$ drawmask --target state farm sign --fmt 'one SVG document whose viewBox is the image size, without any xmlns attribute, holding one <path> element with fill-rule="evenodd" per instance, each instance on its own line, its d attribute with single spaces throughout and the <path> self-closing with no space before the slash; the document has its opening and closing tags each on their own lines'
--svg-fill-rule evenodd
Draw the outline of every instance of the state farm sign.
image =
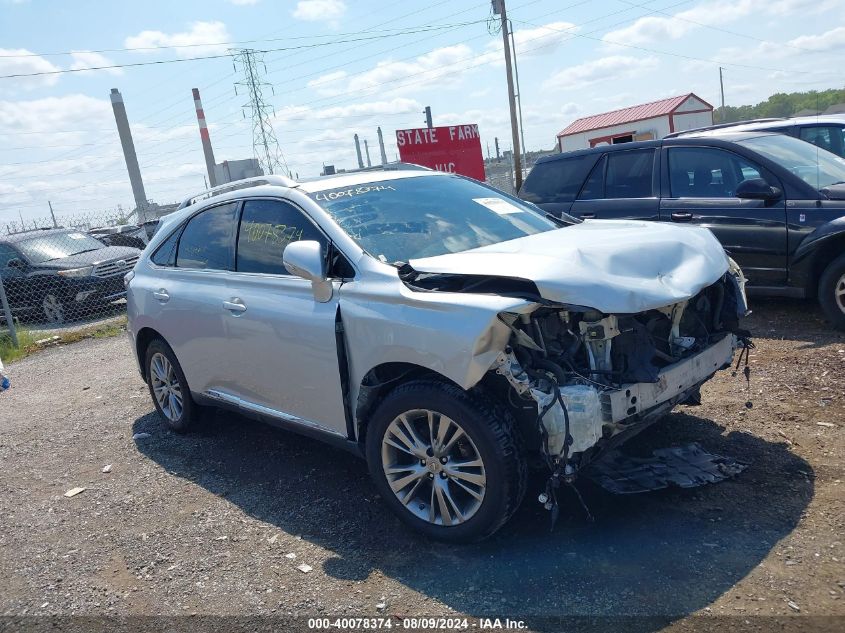
<svg viewBox="0 0 845 633">
<path fill-rule="evenodd" d="M 401 161 L 422 165 L 436 170 L 464 175 L 481 181 L 485 180 L 484 164 L 478 128 L 477 124 L 397 130 L 396 135 Z"/>
</svg>

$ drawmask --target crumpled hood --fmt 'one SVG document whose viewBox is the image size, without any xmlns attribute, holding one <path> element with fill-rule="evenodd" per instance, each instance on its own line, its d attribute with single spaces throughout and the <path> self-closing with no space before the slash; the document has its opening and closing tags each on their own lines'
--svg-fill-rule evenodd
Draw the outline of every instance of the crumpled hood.
<svg viewBox="0 0 845 633">
<path fill-rule="evenodd" d="M 534 282 L 543 298 L 551 301 L 590 307 L 606 313 L 635 313 L 666 306 L 693 297 L 704 288 L 716 282 L 728 269 L 728 258 L 723 248 L 709 230 L 699 227 L 670 225 L 666 223 L 617 220 L 590 220 L 571 226 L 462 252 L 412 260 L 410 264 L 417 272 L 494 276 L 528 279 Z"/>
</svg>

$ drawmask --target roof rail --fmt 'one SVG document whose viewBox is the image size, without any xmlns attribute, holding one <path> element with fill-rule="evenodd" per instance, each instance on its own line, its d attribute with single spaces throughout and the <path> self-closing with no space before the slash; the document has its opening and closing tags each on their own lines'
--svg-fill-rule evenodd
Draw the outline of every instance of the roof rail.
<svg viewBox="0 0 845 633">
<path fill-rule="evenodd" d="M 286 187 L 296 187 L 299 183 L 285 176 L 277 175 L 267 175 L 265 176 L 251 177 L 217 186 L 184 199 L 177 209 L 182 209 L 215 196 L 247 188 L 268 185 L 272 185 Z"/>
<path fill-rule="evenodd" d="M 688 134 L 706 131 L 722 129 L 749 124 L 782 121 L 788 120 L 784 117 L 772 117 L 768 118 L 762 118 L 717 124 L 670 133 L 662 138 L 674 138 Z"/>
</svg>

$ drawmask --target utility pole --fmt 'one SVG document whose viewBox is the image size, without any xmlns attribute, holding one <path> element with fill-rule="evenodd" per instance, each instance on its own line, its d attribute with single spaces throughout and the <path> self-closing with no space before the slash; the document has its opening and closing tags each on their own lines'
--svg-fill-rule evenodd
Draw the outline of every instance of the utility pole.
<svg viewBox="0 0 845 633">
<path fill-rule="evenodd" d="M 48 200 L 48 204 L 50 211 L 53 223 L 54 228 L 58 228 L 58 226 L 54 212 L 52 206 L 51 201 Z"/>
<path fill-rule="evenodd" d="M 426 124 L 429 129 L 433 127 L 431 110 L 430 106 L 426 106 L 424 110 L 424 112 L 426 119 Z"/>
<path fill-rule="evenodd" d="M 511 47 L 505 0 L 492 0 L 494 14 L 500 15 L 505 58 L 512 137 L 512 150 L 515 175 L 515 191 L 520 190 L 522 183 L 522 170 L 519 131 L 518 127 L 513 74 L 511 56 Z"/>
<path fill-rule="evenodd" d="M 719 70 L 719 75 L 721 96 L 720 123 L 724 122 L 725 116 L 725 100 L 723 78 L 723 69 L 720 65 Z"/>
<path fill-rule="evenodd" d="M 501 158 L 499 145 L 499 141 L 498 137 L 495 137 L 496 160 L 497 163 L 501 162 Z"/>
<path fill-rule="evenodd" d="M 521 90 L 519 82 L 519 77 L 515 41 L 512 22 L 509 21 L 511 44 L 512 46 L 514 73 L 516 88 L 516 95 L 518 110 L 519 127 L 523 161 L 521 165 L 527 165 L 527 150 L 525 142 L 523 119 L 521 104 Z"/>
<path fill-rule="evenodd" d="M 263 67 L 266 74 L 266 67 L 261 58 L 262 52 L 254 49 L 231 49 L 236 72 L 239 64 L 244 77 L 243 81 L 235 82 L 236 95 L 238 85 L 246 87 L 250 101 L 242 106 L 244 110 L 249 110 L 253 124 L 253 140 L 254 154 L 266 174 L 285 172 L 289 175 L 290 171 L 281 150 L 270 120 L 270 113 L 273 109 L 263 98 L 263 87 L 273 87 L 260 78 L 259 64 Z"/>
</svg>

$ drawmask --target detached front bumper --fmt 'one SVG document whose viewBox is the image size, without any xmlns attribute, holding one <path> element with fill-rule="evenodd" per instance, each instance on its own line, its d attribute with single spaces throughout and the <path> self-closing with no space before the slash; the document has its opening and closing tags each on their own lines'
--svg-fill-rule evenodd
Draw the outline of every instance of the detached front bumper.
<svg viewBox="0 0 845 633">
<path fill-rule="evenodd" d="M 699 353 L 662 369 L 658 375 L 658 381 L 654 383 L 636 383 L 624 385 L 618 389 L 601 392 L 602 423 L 616 423 L 644 413 L 663 403 L 671 400 L 706 380 L 721 368 L 731 363 L 736 349 L 736 337 L 727 333 L 721 340 Z"/>
</svg>

